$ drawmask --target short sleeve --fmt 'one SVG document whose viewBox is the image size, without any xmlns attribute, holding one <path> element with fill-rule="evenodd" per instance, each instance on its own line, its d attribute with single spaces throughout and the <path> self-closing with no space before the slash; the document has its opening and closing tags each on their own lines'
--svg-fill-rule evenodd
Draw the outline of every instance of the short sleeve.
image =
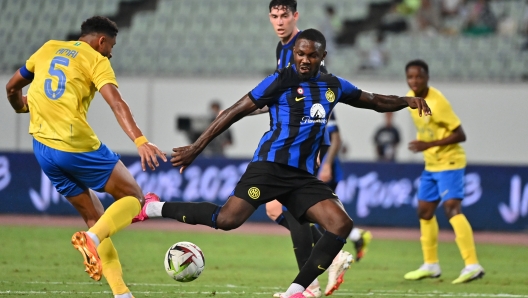
<svg viewBox="0 0 528 298">
<path fill-rule="evenodd" d="M 274 103 L 278 98 L 280 94 L 279 93 L 280 88 L 279 77 L 280 72 L 276 71 L 275 73 L 267 77 L 252 90 L 247 94 L 250 98 L 255 104 L 259 109 L 267 105 Z"/>
<path fill-rule="evenodd" d="M 20 68 L 20 73 L 25 79 L 29 80 L 33 80 L 34 76 L 36 61 L 37 61 L 37 57 L 39 53 L 46 44 L 44 44 L 41 48 L 31 55 L 31 57 L 26 61 L 25 65 Z"/>
<path fill-rule="evenodd" d="M 339 130 L 337 124 L 337 122 L 334 114 L 336 113 L 332 112 L 330 116 L 329 120 L 326 127 L 326 132 L 327 130 L 328 134 L 332 134 L 332 133 L 340 131 Z"/>
<path fill-rule="evenodd" d="M 96 62 L 93 71 L 92 81 L 97 89 L 98 90 L 108 83 L 118 86 L 116 79 L 115 74 L 108 59 L 105 57 Z"/>
<path fill-rule="evenodd" d="M 444 98 L 440 99 L 442 100 L 438 100 L 437 104 L 433 113 L 433 117 L 434 117 L 436 122 L 447 128 L 448 130 L 452 131 L 461 125 L 461 122 L 457 115 L 454 112 L 448 100 Z"/>
<path fill-rule="evenodd" d="M 337 77 L 340 83 L 341 87 L 339 101 L 340 102 L 350 105 L 352 104 L 359 99 L 362 93 L 362 91 L 354 85 L 346 80 L 339 77 Z"/>
</svg>

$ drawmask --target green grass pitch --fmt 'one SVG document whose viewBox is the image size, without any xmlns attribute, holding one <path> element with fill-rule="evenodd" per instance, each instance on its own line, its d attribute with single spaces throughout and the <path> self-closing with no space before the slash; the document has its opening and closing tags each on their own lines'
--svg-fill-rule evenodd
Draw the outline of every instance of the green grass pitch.
<svg viewBox="0 0 528 298">
<path fill-rule="evenodd" d="M 289 236 L 244 235 L 226 232 L 196 233 L 126 230 L 114 235 L 113 240 L 120 255 L 126 282 L 136 297 L 270 297 L 273 293 L 287 288 L 297 272 Z M 369 251 L 365 258 L 352 266 L 345 276 L 345 283 L 333 295 L 337 297 L 528 297 L 528 286 L 527 247 L 519 246 L 477 244 L 479 260 L 486 270 L 485 278 L 466 284 L 452 286 L 451 281 L 457 277 L 464 264 L 454 243 L 439 243 L 439 253 L 443 274 L 441 278 L 410 282 L 403 280 L 403 274 L 418 267 L 422 261 L 419 241 L 389 241 L 374 238 Z M 81 255 L 71 247 L 69 240 L 75 229 L 71 228 L 37 228 L 0 226 L 0 296 L 15 297 L 113 297 L 104 279 L 100 282 L 92 281 L 83 270 Z M 187 283 L 178 283 L 166 275 L 163 265 L 163 257 L 169 246 L 179 241 L 190 241 L 196 244 L 203 250 L 206 261 L 205 270 L 197 280 Z M 321 285 L 326 286 L 326 273 L 320 277 Z M 345 248 L 352 251 L 352 247 L 349 242 Z"/>
</svg>

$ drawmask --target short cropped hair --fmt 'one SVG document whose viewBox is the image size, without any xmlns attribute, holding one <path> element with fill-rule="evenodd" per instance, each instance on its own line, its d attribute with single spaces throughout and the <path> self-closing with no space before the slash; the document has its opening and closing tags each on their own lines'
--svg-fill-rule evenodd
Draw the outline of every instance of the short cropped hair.
<svg viewBox="0 0 528 298">
<path fill-rule="evenodd" d="M 116 23 L 106 17 L 100 16 L 94 16 L 89 18 L 82 23 L 81 28 L 81 36 L 83 36 L 94 33 L 101 33 L 113 38 L 117 36 L 118 30 Z"/>
<path fill-rule="evenodd" d="M 319 31 L 315 29 L 308 29 L 301 32 L 298 37 L 297 40 L 303 39 L 308 40 L 315 42 L 320 43 L 323 51 L 326 49 L 326 40 L 323 34 Z"/>
<path fill-rule="evenodd" d="M 410 67 L 415 66 L 420 67 L 425 71 L 427 75 L 429 75 L 429 71 L 428 64 L 424 61 L 420 59 L 416 59 L 418 60 L 413 60 L 407 63 L 405 67 L 405 71 L 407 72 Z"/>
<path fill-rule="evenodd" d="M 269 5 L 269 9 L 270 13 L 271 11 L 274 7 L 280 7 L 282 6 L 287 8 L 293 13 L 295 13 L 297 10 L 297 1 L 295 0 L 271 0 Z"/>
</svg>

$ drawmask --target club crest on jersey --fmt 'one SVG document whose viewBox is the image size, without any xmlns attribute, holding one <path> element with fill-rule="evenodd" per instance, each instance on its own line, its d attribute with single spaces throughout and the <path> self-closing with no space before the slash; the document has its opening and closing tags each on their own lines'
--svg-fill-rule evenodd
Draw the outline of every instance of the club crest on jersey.
<svg viewBox="0 0 528 298">
<path fill-rule="evenodd" d="M 333 91 L 329 88 L 328 89 L 325 94 L 326 99 L 330 102 L 331 102 L 331 103 L 335 101 L 335 95 Z"/>
<path fill-rule="evenodd" d="M 259 188 L 255 187 L 251 187 L 248 191 L 248 194 L 251 199 L 258 199 L 260 196 L 260 192 Z"/>
<path fill-rule="evenodd" d="M 300 87 L 298 87 L 297 92 L 298 94 L 302 95 L 304 92 L 304 90 Z"/>
<path fill-rule="evenodd" d="M 318 104 L 320 103 L 317 103 L 313 104 L 310 110 L 310 116 L 304 116 L 301 120 L 301 124 L 306 124 L 315 123 L 326 124 L 327 121 L 325 117 L 326 116 L 326 112 L 323 106 L 324 105 Z"/>
</svg>

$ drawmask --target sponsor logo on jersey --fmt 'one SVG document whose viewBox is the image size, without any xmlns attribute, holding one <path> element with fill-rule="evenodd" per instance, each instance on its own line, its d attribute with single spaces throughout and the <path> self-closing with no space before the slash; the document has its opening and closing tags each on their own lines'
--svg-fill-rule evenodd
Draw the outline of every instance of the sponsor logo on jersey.
<svg viewBox="0 0 528 298">
<path fill-rule="evenodd" d="M 310 110 L 310 116 L 304 116 L 301 120 L 301 124 L 305 124 L 316 123 L 326 124 L 327 122 L 326 117 L 325 119 L 326 113 L 324 106 L 318 103 L 314 103 L 316 104 L 313 104 Z"/>
</svg>

